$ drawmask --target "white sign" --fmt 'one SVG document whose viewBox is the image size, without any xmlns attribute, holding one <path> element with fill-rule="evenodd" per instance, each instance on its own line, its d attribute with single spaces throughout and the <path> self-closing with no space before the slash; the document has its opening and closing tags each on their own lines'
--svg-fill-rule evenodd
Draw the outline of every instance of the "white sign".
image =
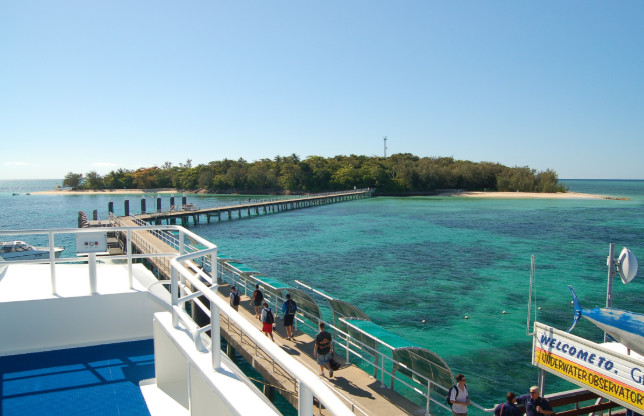
<svg viewBox="0 0 644 416">
<path fill-rule="evenodd" d="M 107 244 L 107 239 L 106 232 L 97 232 L 95 233 L 81 233 L 76 235 L 76 250 L 77 254 L 99 253 L 103 253 L 108 251 Z"/>
<path fill-rule="evenodd" d="M 612 351 L 600 345 L 585 339 L 557 329 L 535 322 L 532 361 L 534 365 L 589 390 L 631 409 L 641 413 L 644 409 L 644 362 L 633 357 Z"/>
</svg>

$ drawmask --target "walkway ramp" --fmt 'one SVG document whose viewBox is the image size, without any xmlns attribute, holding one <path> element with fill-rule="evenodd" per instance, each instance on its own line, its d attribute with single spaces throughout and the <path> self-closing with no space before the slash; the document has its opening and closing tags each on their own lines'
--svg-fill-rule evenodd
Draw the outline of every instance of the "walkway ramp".
<svg viewBox="0 0 644 416">
<path fill-rule="evenodd" d="M 327 369 L 323 380 L 350 406 L 356 415 L 376 415 L 391 416 L 404 414 L 411 415 L 425 415 L 425 409 L 419 406 L 398 393 L 384 386 L 377 380 L 358 367 L 352 364 L 346 365 L 340 357 L 335 357 L 344 365 L 335 372 L 333 378 L 329 378 Z M 297 396 L 295 390 L 295 383 L 289 379 L 285 372 L 281 372 L 257 350 L 254 344 L 250 344 L 240 333 L 233 328 L 228 329 L 230 324 L 222 313 L 221 333 L 234 348 L 238 352 L 260 372 L 267 382 L 285 390 L 282 395 L 297 406 Z M 314 339 L 306 333 L 295 330 L 294 341 L 287 340 L 281 315 L 276 318 L 276 329 L 273 333 L 276 344 L 316 374 L 321 371 L 313 356 Z M 238 313 L 256 326 L 257 330 L 261 331 L 262 323 L 256 319 L 253 305 L 250 298 L 242 294 Z M 219 294 L 227 300 L 230 292 L 230 286 L 225 284 L 219 286 Z M 321 408 L 321 415 L 328 414 Z"/>
</svg>

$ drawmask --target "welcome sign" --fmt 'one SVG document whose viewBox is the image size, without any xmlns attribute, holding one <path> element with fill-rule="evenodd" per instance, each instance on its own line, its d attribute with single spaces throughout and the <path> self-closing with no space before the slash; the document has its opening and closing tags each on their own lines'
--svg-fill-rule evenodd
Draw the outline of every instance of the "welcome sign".
<svg viewBox="0 0 644 416">
<path fill-rule="evenodd" d="M 548 326 L 535 321 L 534 331 L 532 364 L 536 366 L 633 410 L 641 413 L 644 409 L 644 362 L 627 355 L 617 353 L 588 340 Z"/>
</svg>

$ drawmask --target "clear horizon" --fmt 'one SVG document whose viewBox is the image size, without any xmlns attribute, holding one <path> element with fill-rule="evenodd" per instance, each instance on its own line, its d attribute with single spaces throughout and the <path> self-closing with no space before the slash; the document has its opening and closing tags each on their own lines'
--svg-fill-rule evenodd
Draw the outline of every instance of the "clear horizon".
<svg viewBox="0 0 644 416">
<path fill-rule="evenodd" d="M 64 177 L 67 172 L 107 174 L 111 170 L 179 164 L 191 158 L 193 165 L 226 159 L 251 161 L 294 153 L 301 157 L 347 155 L 383 156 L 385 135 L 388 155 L 407 152 L 421 157 L 443 157 L 556 171 L 561 178 L 644 179 L 644 168 L 639 160 L 644 151 L 644 77 L 640 76 L 644 61 L 643 2 L 634 0 L 611 3 L 596 0 L 561 2 L 427 2 L 416 0 L 400 3 L 375 0 L 267 3 L 255 0 L 229 3 L 179 3 L 166 0 L 133 2 L 116 0 L 107 3 L 35 0 L 30 2 L 5 2 L 0 20 L 4 59 L 0 72 L 0 139 L 2 143 L 0 179 Z"/>
</svg>

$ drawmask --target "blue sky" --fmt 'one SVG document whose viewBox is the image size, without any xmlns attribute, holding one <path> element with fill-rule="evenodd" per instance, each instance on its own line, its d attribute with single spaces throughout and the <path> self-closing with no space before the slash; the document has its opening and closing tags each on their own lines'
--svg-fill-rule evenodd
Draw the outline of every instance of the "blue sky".
<svg viewBox="0 0 644 416">
<path fill-rule="evenodd" d="M 554 169 L 561 178 L 644 178 L 644 25 L 644 1 L 404 1 L 352 0 L 315 2 L 299 1 L 20 1 L 0 0 L 0 179 L 35 178 L 61 178 L 68 172 L 86 173 L 94 169 L 101 174 L 120 168 L 131 169 L 192 160 L 193 165 L 226 158 L 250 161 L 295 153 L 300 156 L 383 155 L 383 136 L 388 136 L 388 154 L 400 153 L 502 163 L 509 166 L 529 166 L 537 170 Z"/>
</svg>

